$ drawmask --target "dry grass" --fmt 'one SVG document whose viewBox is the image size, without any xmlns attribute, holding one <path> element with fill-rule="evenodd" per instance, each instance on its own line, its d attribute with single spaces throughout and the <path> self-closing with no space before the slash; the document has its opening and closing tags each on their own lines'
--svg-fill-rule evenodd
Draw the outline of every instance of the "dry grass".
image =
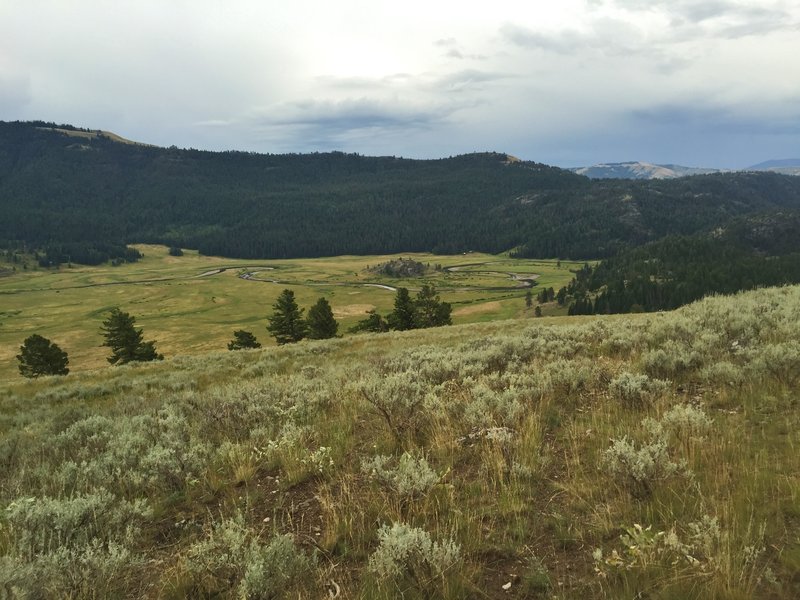
<svg viewBox="0 0 800 600">
<path fill-rule="evenodd" d="M 8 384 L 0 392 L 0 503 L 6 507 L 0 526 L 0 582 L 47 597 L 80 596 L 86 581 L 106 581 L 105 596 L 180 597 L 199 593 L 189 565 L 193 559 L 208 567 L 202 579 L 218 597 L 242 596 L 245 567 L 262 564 L 240 551 L 232 565 L 195 555 L 224 523 L 235 534 L 264 546 L 277 534 L 289 534 L 296 549 L 317 561 L 287 583 L 294 597 L 322 598 L 338 587 L 341 598 L 693 598 L 796 598 L 800 592 L 800 417 L 796 374 L 800 365 L 800 288 L 785 288 L 708 300 L 670 314 L 474 323 L 433 330 L 359 336 L 252 351 L 177 358 L 153 365 L 104 369 L 60 378 Z M 48 531 L 66 531 L 79 498 L 107 502 L 94 512 L 100 544 L 115 544 L 130 553 L 119 564 L 100 551 L 92 571 L 71 554 L 52 555 L 63 541 L 32 555 L 24 544 L 42 522 Z M 421 530 L 435 543 L 455 542 L 460 557 L 435 576 L 420 555 L 408 554 L 389 578 L 367 568 L 378 547 L 378 528 L 395 523 Z M 153 510 L 125 522 L 139 527 L 130 538 L 117 516 L 134 500 L 147 500 Z M 632 450 L 615 470 L 608 465 L 612 440 L 627 439 Z M 382 455 L 398 477 L 379 477 L 361 466 Z M 653 383 L 652 370 L 665 373 L 669 383 Z M 271 556 L 273 570 L 293 555 Z M 422 458 L 438 478 L 432 485 L 421 463 Z M 416 458 L 400 469 L 404 451 Z M 636 453 L 663 444 L 663 453 Z M 43 510 L 46 497 L 60 510 Z"/>
</svg>

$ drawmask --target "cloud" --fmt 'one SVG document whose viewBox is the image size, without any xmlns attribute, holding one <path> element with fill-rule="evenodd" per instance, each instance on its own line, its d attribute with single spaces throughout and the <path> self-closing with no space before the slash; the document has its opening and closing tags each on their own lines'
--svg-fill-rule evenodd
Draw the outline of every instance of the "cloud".
<svg viewBox="0 0 800 600">
<path fill-rule="evenodd" d="M 727 106 L 702 105 L 689 102 L 685 104 L 677 104 L 657 105 L 632 111 L 631 117 L 642 124 L 678 130 L 690 130 L 696 133 L 706 133 L 727 136 L 791 136 L 800 134 L 800 109 L 793 114 L 774 115 L 774 107 L 738 108 Z"/>
<path fill-rule="evenodd" d="M 445 124 L 462 105 L 450 103 L 425 104 L 363 97 L 335 101 L 305 100 L 272 107 L 248 118 L 249 127 L 255 128 L 270 139 L 280 139 L 289 143 L 299 140 L 307 147 L 310 142 L 320 148 L 335 148 L 343 143 L 359 138 L 400 134 L 410 135 L 416 132 L 429 131 Z"/>
<path fill-rule="evenodd" d="M 19 118 L 23 110 L 32 100 L 32 89 L 30 76 L 0 62 L 0 115 L 5 115 L 6 119 L 13 114 L 13 118 Z"/>
<path fill-rule="evenodd" d="M 574 30 L 563 30 L 556 33 L 545 33 L 508 23 L 500 28 L 501 37 L 520 47 L 547 51 L 559 54 L 574 54 L 593 43 L 589 36 Z"/>
<path fill-rule="evenodd" d="M 439 39 L 433 42 L 433 45 L 439 48 L 445 49 L 444 55 L 445 57 L 459 60 L 485 60 L 489 57 L 484 54 L 466 53 L 456 39 L 451 37 L 452 38 Z"/>
<path fill-rule="evenodd" d="M 628 56 L 634 53 L 649 52 L 650 48 L 646 43 L 641 31 L 630 23 L 619 19 L 611 18 L 599 18 L 592 21 L 586 30 L 564 29 L 552 32 L 543 32 L 509 23 L 502 25 L 499 31 L 501 38 L 519 47 L 550 52 L 561 55 L 583 55 L 587 52 L 599 53 L 611 56 Z"/>
<path fill-rule="evenodd" d="M 445 92 L 449 92 L 471 90 L 481 90 L 485 89 L 485 84 L 491 83 L 510 78 L 509 74 L 501 72 L 494 72 L 472 69 L 466 69 L 443 75 L 437 78 L 431 87 Z"/>
<path fill-rule="evenodd" d="M 595 0 L 589 4 L 596 6 L 612 6 L 631 12 L 661 13 L 668 17 L 671 29 L 685 29 L 695 35 L 733 39 L 754 35 L 767 35 L 775 31 L 798 29 L 798 20 L 779 3 L 751 5 L 745 3 L 726 0 Z"/>
</svg>

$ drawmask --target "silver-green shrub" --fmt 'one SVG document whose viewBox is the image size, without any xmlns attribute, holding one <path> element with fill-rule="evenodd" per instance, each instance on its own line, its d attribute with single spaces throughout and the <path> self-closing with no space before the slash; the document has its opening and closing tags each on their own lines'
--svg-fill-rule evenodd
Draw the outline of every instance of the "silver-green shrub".
<svg viewBox="0 0 800 600">
<path fill-rule="evenodd" d="M 21 498 L 9 504 L 3 514 L 4 536 L 7 540 L 6 555 L 0 563 L 0 589 L 14 590 L 13 596 L 26 597 L 81 597 L 105 590 L 111 595 L 116 586 L 124 588 L 123 577 L 142 562 L 142 557 L 134 555 L 130 549 L 137 542 L 141 527 L 153 514 L 145 500 L 128 501 L 119 499 L 106 490 L 98 490 L 92 493 L 65 499 L 49 498 Z"/>
<path fill-rule="evenodd" d="M 405 498 L 420 496 L 428 493 L 440 480 L 441 476 L 431 468 L 426 459 L 422 456 L 416 457 L 405 451 L 396 462 L 392 457 L 379 455 L 362 461 L 362 472 L 390 488 L 399 495 Z"/>
<path fill-rule="evenodd" d="M 706 433 L 712 427 L 713 423 L 712 419 L 706 414 L 702 408 L 689 404 L 681 404 L 673 407 L 663 415 L 659 421 L 660 426 L 667 431 L 674 432 L 681 436 L 699 437 Z"/>
<path fill-rule="evenodd" d="M 215 522 L 207 538 L 193 544 L 188 550 L 184 558 L 185 569 L 194 580 L 198 588 L 196 592 L 200 594 L 218 594 L 233 591 L 240 598 L 265 599 L 278 598 L 289 584 L 311 568 L 311 560 L 297 548 L 290 535 L 274 535 L 267 544 L 262 544 L 246 525 L 240 513 L 234 517 Z"/>
<path fill-rule="evenodd" d="M 681 466 L 671 460 L 666 440 L 660 438 L 652 439 L 638 446 L 624 435 L 622 438 L 612 440 L 612 444 L 604 453 L 604 464 L 610 473 L 618 477 L 625 484 L 632 485 L 635 492 L 649 493 L 653 484 L 657 481 L 666 479 L 681 471 Z"/>
<path fill-rule="evenodd" d="M 608 388 L 612 397 L 631 407 L 641 407 L 645 405 L 655 397 L 664 392 L 667 388 L 667 382 L 659 380 L 655 380 L 643 374 L 633 374 L 626 371 L 621 373 L 610 382 Z"/>
<path fill-rule="evenodd" d="M 435 579 L 442 578 L 461 562 L 461 547 L 451 539 L 435 543 L 427 531 L 401 523 L 395 523 L 390 526 L 384 525 L 378 530 L 379 546 L 369 559 L 368 569 L 381 580 L 392 580 L 407 579 L 423 589 L 432 584 Z"/>
</svg>

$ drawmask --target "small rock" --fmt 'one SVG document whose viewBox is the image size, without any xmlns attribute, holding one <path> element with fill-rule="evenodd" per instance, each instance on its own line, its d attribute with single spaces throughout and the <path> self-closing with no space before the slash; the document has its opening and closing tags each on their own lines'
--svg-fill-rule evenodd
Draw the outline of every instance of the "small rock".
<svg viewBox="0 0 800 600">
<path fill-rule="evenodd" d="M 511 588 L 512 584 L 512 582 L 510 581 L 508 582 L 502 586 L 502 589 L 507 591 L 508 590 Z"/>
</svg>

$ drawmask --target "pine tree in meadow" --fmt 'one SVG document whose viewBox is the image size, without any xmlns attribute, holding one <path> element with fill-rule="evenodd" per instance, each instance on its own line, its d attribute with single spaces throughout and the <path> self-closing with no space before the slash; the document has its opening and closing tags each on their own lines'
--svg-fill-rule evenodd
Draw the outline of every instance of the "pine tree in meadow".
<svg viewBox="0 0 800 600">
<path fill-rule="evenodd" d="M 304 310 L 299 308 L 295 300 L 294 292 L 285 288 L 273 306 L 273 313 L 268 319 L 268 330 L 280 345 L 297 342 L 305 338 L 307 333 L 307 326 L 302 314 Z"/>
<path fill-rule="evenodd" d="M 331 307 L 327 300 L 322 297 L 309 309 L 306 321 L 308 328 L 308 337 L 311 339 L 328 339 L 336 336 L 338 329 L 338 323 L 334 317 Z"/>
<path fill-rule="evenodd" d="M 62 350 L 58 345 L 37 334 L 33 334 L 24 340 L 23 344 L 20 348 L 20 354 L 16 356 L 19 362 L 19 370 L 22 375 L 29 378 L 33 378 L 45 375 L 65 375 L 69 374 L 67 353 Z"/>
<path fill-rule="evenodd" d="M 256 338 L 251 332 L 243 330 L 236 330 L 234 333 L 234 337 L 232 341 L 228 343 L 228 349 L 232 351 L 244 349 L 256 349 L 261 347 L 261 345 Z"/>
<path fill-rule="evenodd" d="M 114 308 L 107 319 L 103 322 L 101 328 L 104 338 L 103 346 L 111 347 L 112 355 L 107 359 L 110 364 L 125 364 L 129 362 L 163 360 L 163 356 L 156 351 L 154 341 L 142 342 L 142 329 L 134 328 L 135 318 L 128 313 L 122 311 L 118 308 Z"/>
<path fill-rule="evenodd" d="M 394 310 L 388 315 L 387 319 L 390 327 L 395 330 L 409 330 L 415 328 L 415 308 L 414 303 L 410 297 L 408 289 L 400 287 L 397 291 L 394 303 Z"/>
</svg>

